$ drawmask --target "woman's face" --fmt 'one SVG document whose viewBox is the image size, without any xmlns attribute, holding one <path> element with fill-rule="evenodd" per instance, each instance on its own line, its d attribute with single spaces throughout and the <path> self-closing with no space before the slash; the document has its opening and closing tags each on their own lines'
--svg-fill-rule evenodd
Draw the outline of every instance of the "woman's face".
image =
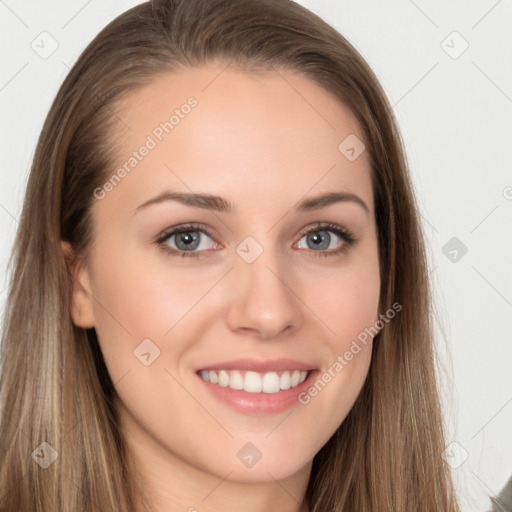
<svg viewBox="0 0 512 512">
<path fill-rule="evenodd" d="M 213 64 L 159 77 L 153 83 L 125 98 L 115 110 L 119 128 L 112 138 L 117 164 L 109 170 L 108 183 L 95 191 L 93 211 L 94 241 L 87 264 L 76 274 L 84 289 L 75 286 L 73 318 L 80 327 L 95 327 L 104 358 L 119 398 L 117 405 L 123 434 L 142 463 L 164 473 L 174 468 L 236 481 L 271 481 L 309 472 L 312 459 L 347 416 L 366 378 L 371 356 L 371 337 L 360 335 L 377 321 L 380 277 L 369 160 L 359 140 L 364 137 L 353 115 L 324 90 L 302 76 L 284 70 L 261 73 L 238 71 Z"/>
</svg>

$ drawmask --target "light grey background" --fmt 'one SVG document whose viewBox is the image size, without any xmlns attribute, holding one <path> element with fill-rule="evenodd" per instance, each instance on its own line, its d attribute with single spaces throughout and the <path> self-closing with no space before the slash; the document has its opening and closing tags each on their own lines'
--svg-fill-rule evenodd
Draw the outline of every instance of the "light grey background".
<svg viewBox="0 0 512 512">
<path fill-rule="evenodd" d="M 487 495 L 497 494 L 512 472 L 512 352 L 511 345 L 512 277 L 512 150 L 512 5 L 510 0 L 460 1 L 393 0 L 388 2 L 345 0 L 300 0 L 302 4 L 323 17 L 351 41 L 375 71 L 392 102 L 402 130 L 429 245 L 431 273 L 438 313 L 437 337 L 443 368 L 443 394 L 449 446 L 444 456 L 451 467 L 465 511 L 485 511 L 490 505 Z M 0 0 L 0 41 L 2 52 L 0 83 L 1 134 L 0 217 L 2 240 L 0 255 L 0 307 L 5 305 L 7 279 L 6 264 L 18 222 L 26 181 L 38 134 L 57 89 L 82 50 L 105 24 L 139 1 L 60 0 L 47 2 Z"/>
</svg>

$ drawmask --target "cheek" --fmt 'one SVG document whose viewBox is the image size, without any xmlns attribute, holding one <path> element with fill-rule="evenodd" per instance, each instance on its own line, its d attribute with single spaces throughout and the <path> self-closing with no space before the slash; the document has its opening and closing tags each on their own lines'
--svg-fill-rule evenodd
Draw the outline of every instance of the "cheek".
<svg viewBox="0 0 512 512">
<path fill-rule="evenodd" d="M 207 276 L 191 279 L 189 274 L 177 271 L 171 272 L 165 265 L 164 255 L 158 265 L 150 264 L 140 257 L 123 254 L 116 259 L 113 251 L 103 251 L 105 257 L 97 255 L 94 292 L 95 296 L 94 311 L 98 329 L 110 334 L 104 339 L 116 339 L 110 335 L 115 333 L 123 339 L 129 336 L 134 344 L 142 338 L 152 338 L 159 340 L 192 309 L 212 285 Z M 114 258 L 116 264 L 110 264 Z"/>
<path fill-rule="evenodd" d="M 380 282 L 377 276 L 365 276 L 358 278 L 357 274 L 347 277 L 343 284 L 343 288 L 338 295 L 336 310 L 334 304 L 330 312 L 334 319 L 334 329 L 337 335 L 338 343 L 342 345 L 340 348 L 350 340 L 355 338 L 366 329 L 374 325 L 378 317 L 378 307 L 380 287 Z"/>
<path fill-rule="evenodd" d="M 311 309 L 318 315 L 327 330 L 325 338 L 334 350 L 338 353 L 345 350 L 356 337 L 366 329 L 374 325 L 378 318 L 378 312 L 380 289 L 380 280 L 378 260 L 376 254 L 375 257 L 341 268 L 335 272 L 331 270 L 323 274 L 317 273 L 314 280 L 308 279 L 308 287 L 311 291 L 308 295 L 308 303 L 312 305 Z"/>
<path fill-rule="evenodd" d="M 335 431 L 348 414 L 359 394 L 366 378 L 371 360 L 372 342 L 378 317 L 378 311 L 380 288 L 380 279 L 377 250 L 366 252 L 370 256 L 345 267 L 334 273 L 316 274 L 314 292 L 309 294 L 308 301 L 315 306 L 315 310 L 325 327 L 325 335 L 320 340 L 318 350 L 325 354 L 323 366 L 309 389 L 299 398 L 299 402 L 307 409 L 310 416 L 317 419 L 327 437 Z"/>
<path fill-rule="evenodd" d="M 318 297 L 312 297 L 312 301 L 316 301 L 322 306 L 318 310 L 326 327 L 326 334 L 323 338 L 323 346 L 325 354 L 330 354 L 324 362 L 326 366 L 322 369 L 325 373 L 331 368 L 331 377 L 334 369 L 337 376 L 342 374 L 341 378 L 333 378 L 328 381 L 345 381 L 346 391 L 351 388 L 356 393 L 359 385 L 364 381 L 368 368 L 371 356 L 372 333 L 378 319 L 378 308 L 380 285 L 379 277 L 372 272 L 359 273 L 351 272 L 331 282 L 329 287 L 325 289 L 323 301 Z M 341 362 L 343 369 L 336 364 Z"/>
</svg>

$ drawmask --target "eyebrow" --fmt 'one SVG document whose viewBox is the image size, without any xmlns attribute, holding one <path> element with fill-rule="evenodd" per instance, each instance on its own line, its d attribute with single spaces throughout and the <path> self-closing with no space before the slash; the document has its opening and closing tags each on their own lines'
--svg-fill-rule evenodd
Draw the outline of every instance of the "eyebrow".
<svg viewBox="0 0 512 512">
<path fill-rule="evenodd" d="M 165 191 L 160 194 L 150 199 L 137 207 L 135 213 L 152 205 L 170 201 L 175 201 L 188 206 L 225 213 L 235 212 L 236 208 L 233 203 L 219 196 L 202 193 L 186 193 L 169 191 Z M 370 212 L 369 208 L 365 202 L 358 196 L 352 193 L 344 192 L 329 192 L 310 198 L 304 199 L 292 208 L 293 211 L 302 212 L 317 210 L 339 202 L 351 202 L 360 206 L 368 213 Z"/>
</svg>

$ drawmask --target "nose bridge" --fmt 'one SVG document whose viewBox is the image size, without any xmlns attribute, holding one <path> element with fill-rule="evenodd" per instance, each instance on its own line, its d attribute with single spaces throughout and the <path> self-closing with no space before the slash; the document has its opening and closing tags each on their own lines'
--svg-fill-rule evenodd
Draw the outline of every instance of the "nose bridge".
<svg viewBox="0 0 512 512">
<path fill-rule="evenodd" d="M 270 246 L 269 236 L 265 247 L 250 236 L 237 246 L 237 259 L 232 274 L 234 292 L 232 297 L 228 315 L 228 321 L 232 330 L 251 330 L 258 331 L 261 337 L 274 337 L 287 328 L 298 326 L 301 320 L 301 312 L 299 308 L 299 302 L 292 292 L 293 286 L 290 282 L 293 278 L 290 272 L 285 271 L 286 263 L 276 247 Z"/>
</svg>

